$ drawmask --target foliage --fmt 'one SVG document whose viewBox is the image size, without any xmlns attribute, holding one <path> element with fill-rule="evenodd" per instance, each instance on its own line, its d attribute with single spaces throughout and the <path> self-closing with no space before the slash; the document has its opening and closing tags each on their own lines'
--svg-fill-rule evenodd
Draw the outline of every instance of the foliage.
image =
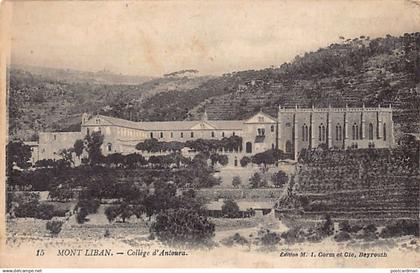
<svg viewBox="0 0 420 273">
<path fill-rule="evenodd" d="M 249 242 L 246 238 L 242 236 L 238 233 L 236 233 L 233 235 L 223 239 L 221 242 L 222 244 L 227 246 L 240 245 L 248 245 L 249 243 Z"/>
<path fill-rule="evenodd" d="M 158 214 L 155 221 L 151 227 L 151 232 L 161 241 L 170 245 L 186 244 L 191 245 L 207 245 L 210 243 L 215 231 L 215 227 L 213 223 L 209 222 L 207 218 L 199 214 L 197 211 L 189 209 L 170 209 Z"/>
<path fill-rule="evenodd" d="M 246 156 L 245 156 L 243 157 L 242 157 L 240 161 L 240 165 L 243 167 L 246 167 L 250 162 L 251 164 L 251 158 L 250 158 Z"/>
<path fill-rule="evenodd" d="M 325 218 L 325 222 L 324 223 L 321 227 L 320 229 L 321 235 L 326 236 L 332 235 L 334 230 L 334 228 L 332 220 L 330 215 L 328 213 Z"/>
<path fill-rule="evenodd" d="M 259 188 L 267 186 L 267 181 L 261 177 L 260 173 L 256 172 L 251 177 L 249 181 L 252 188 Z"/>
<path fill-rule="evenodd" d="M 240 210 L 238 205 L 234 200 L 230 199 L 225 199 L 221 209 L 222 214 L 226 217 L 229 218 L 236 218 L 240 216 Z"/>
<path fill-rule="evenodd" d="M 413 235 L 418 237 L 419 235 L 419 223 L 418 221 L 402 219 L 393 224 L 386 225 L 379 235 L 380 237 L 385 238 L 395 237 L 407 235 Z"/>
<path fill-rule="evenodd" d="M 93 196 L 88 196 L 90 195 L 86 192 L 82 192 L 77 204 L 75 208 L 76 212 L 76 219 L 79 224 L 84 224 L 82 223 L 86 222 L 86 218 L 89 214 L 93 214 L 96 213 L 100 205 L 100 201 L 97 199 L 93 198 Z"/>
<path fill-rule="evenodd" d="M 351 239 L 351 237 L 349 233 L 345 231 L 340 231 L 339 233 L 334 236 L 334 240 L 338 242 L 340 242 L 347 241 Z"/>
<path fill-rule="evenodd" d="M 46 224 L 46 229 L 50 232 L 52 236 L 57 236 L 61 231 L 63 223 L 64 222 L 60 221 L 54 220 L 56 221 L 48 221 Z"/>
<path fill-rule="evenodd" d="M 136 215 L 137 218 L 140 218 L 141 216 L 145 211 L 144 207 L 141 205 L 130 205 L 126 202 L 122 202 L 120 205 L 107 207 L 105 211 L 105 214 L 107 218 L 110 223 L 116 219 L 118 217 L 120 217 L 123 223 L 125 223 L 126 219 L 130 218 L 131 216 Z"/>
<path fill-rule="evenodd" d="M 88 159 L 90 164 L 92 165 L 96 165 L 102 162 L 103 161 L 103 157 L 101 149 L 101 147 L 103 143 L 104 136 L 99 132 L 92 132 L 91 134 L 87 134 L 85 138 L 86 146 L 86 150 L 88 154 Z"/>
<path fill-rule="evenodd" d="M 278 244 L 281 240 L 281 236 L 275 232 L 273 232 L 267 229 L 268 230 L 260 230 L 259 233 L 260 240 L 262 245 L 266 247 L 272 247 Z"/>
<path fill-rule="evenodd" d="M 83 140 L 81 139 L 77 139 L 74 144 L 73 147 L 75 153 L 77 157 L 80 157 L 83 153 L 85 146 L 85 144 Z"/>
<path fill-rule="evenodd" d="M 242 183 L 241 178 L 238 176 L 234 176 L 232 179 L 232 186 L 236 188 L 240 187 L 240 186 Z"/>
<path fill-rule="evenodd" d="M 274 186 L 277 187 L 281 187 L 288 183 L 288 177 L 286 173 L 280 170 L 272 175 L 271 180 Z"/>
<path fill-rule="evenodd" d="M 251 159 L 254 164 L 263 164 L 264 166 L 268 165 L 272 165 L 276 163 L 278 160 L 287 158 L 286 157 L 286 155 L 280 150 L 275 149 L 271 149 L 261 153 L 255 154 Z"/>
<path fill-rule="evenodd" d="M 11 141 L 7 144 L 6 149 L 7 169 L 8 173 L 10 173 L 14 164 L 19 167 L 24 169 L 25 168 L 29 167 L 31 165 L 28 161 L 30 160 L 31 156 L 31 150 L 29 146 L 24 144 L 22 141 Z"/>
<path fill-rule="evenodd" d="M 228 159 L 227 155 L 222 155 L 215 153 L 214 153 L 210 155 L 211 164 L 213 165 L 213 166 L 218 163 L 223 166 L 226 166 L 228 163 Z"/>
</svg>

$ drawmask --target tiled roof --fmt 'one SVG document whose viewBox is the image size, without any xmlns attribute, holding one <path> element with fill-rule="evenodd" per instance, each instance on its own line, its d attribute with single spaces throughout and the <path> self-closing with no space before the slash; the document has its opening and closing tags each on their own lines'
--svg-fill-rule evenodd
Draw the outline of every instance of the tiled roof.
<svg viewBox="0 0 420 273">
<path fill-rule="evenodd" d="M 194 126 L 201 123 L 203 121 L 166 121 L 144 122 L 136 122 L 118 118 L 101 115 L 97 116 L 105 121 L 107 121 L 113 125 L 145 130 L 150 131 L 156 131 L 163 130 L 161 131 L 170 130 L 190 130 Z M 239 120 L 206 120 L 205 122 L 220 130 L 241 130 L 243 125 L 243 121 Z M 95 117 L 91 118 L 85 125 L 97 125 L 94 122 Z"/>
</svg>

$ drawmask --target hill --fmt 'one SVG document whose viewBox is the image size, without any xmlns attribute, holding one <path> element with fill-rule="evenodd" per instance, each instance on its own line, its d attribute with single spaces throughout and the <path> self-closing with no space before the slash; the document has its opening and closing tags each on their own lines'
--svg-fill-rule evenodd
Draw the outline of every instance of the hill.
<svg viewBox="0 0 420 273">
<path fill-rule="evenodd" d="M 109 84 L 86 82 L 70 82 L 58 78 L 53 80 L 40 74 L 35 74 L 19 69 L 12 69 L 10 73 L 10 131 L 14 137 L 28 137 L 40 130 L 69 130 L 77 128 L 82 111 L 97 112 L 127 119 L 148 121 L 198 119 L 205 108 L 210 119 L 245 119 L 260 109 L 274 116 L 278 105 L 308 107 L 312 106 L 321 107 L 330 105 L 334 107 L 349 106 L 374 106 L 391 104 L 396 109 L 395 116 L 396 128 L 398 132 L 420 132 L 420 33 L 412 33 L 397 37 L 390 36 L 374 39 L 362 36 L 358 38 L 345 40 L 297 57 L 292 61 L 273 68 L 228 73 L 218 77 L 184 76 L 185 72 L 196 72 L 187 70 L 170 74 L 138 84 Z"/>
<path fill-rule="evenodd" d="M 10 68 L 9 73 L 8 103 L 9 123 L 9 134 L 12 138 L 20 138 L 26 140 L 36 140 L 38 131 L 72 131 L 80 129 L 81 113 L 86 112 L 92 113 L 99 112 L 115 116 L 121 116 L 125 118 L 134 118 L 130 110 L 133 105 L 139 105 L 150 96 L 154 96 L 162 92 L 185 92 L 200 85 L 203 81 L 207 81 L 211 77 L 200 77 L 188 78 L 184 77 L 156 78 L 140 84 L 105 84 L 80 80 L 68 81 L 68 77 L 61 78 L 58 73 L 50 72 L 46 74 L 30 72 L 20 69 Z"/>
</svg>

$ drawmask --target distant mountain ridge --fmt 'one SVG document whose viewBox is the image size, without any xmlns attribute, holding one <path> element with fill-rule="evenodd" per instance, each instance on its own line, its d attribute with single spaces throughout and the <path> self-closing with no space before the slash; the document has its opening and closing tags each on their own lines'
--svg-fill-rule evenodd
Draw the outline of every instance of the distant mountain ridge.
<svg viewBox="0 0 420 273">
<path fill-rule="evenodd" d="M 76 69 L 64 69 L 24 65 L 12 65 L 11 69 L 18 69 L 23 70 L 32 74 L 41 76 L 49 80 L 58 80 L 62 82 L 71 83 L 81 83 L 88 82 L 92 84 L 128 84 L 126 85 L 140 84 L 153 79 L 153 77 L 132 75 L 126 75 L 114 73 L 105 69 L 97 72 L 74 70 Z"/>
</svg>

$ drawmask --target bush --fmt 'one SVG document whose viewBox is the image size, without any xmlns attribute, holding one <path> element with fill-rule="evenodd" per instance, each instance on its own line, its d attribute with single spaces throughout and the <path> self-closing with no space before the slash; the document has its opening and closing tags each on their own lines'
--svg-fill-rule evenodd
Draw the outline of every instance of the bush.
<svg viewBox="0 0 420 273">
<path fill-rule="evenodd" d="M 237 188 L 241 185 L 242 181 L 241 183 L 241 178 L 238 176 L 234 176 L 232 180 L 232 185 L 236 188 Z"/>
<path fill-rule="evenodd" d="M 339 230 L 345 232 L 349 232 L 347 233 L 351 232 L 351 225 L 350 227 L 349 221 L 345 220 L 345 221 L 339 223 Z"/>
<path fill-rule="evenodd" d="M 266 180 L 262 179 L 261 175 L 257 172 L 253 174 L 253 175 L 250 179 L 250 183 L 252 188 L 258 188 L 266 186 Z"/>
<path fill-rule="evenodd" d="M 280 237 L 284 239 L 286 243 L 290 244 L 303 242 L 305 240 L 304 235 L 301 229 L 299 228 L 292 228 L 285 232 L 281 233 Z"/>
<path fill-rule="evenodd" d="M 53 218 L 54 214 L 54 206 L 49 204 L 39 204 L 36 209 L 36 213 L 35 218 L 41 219 L 44 220 L 49 220 Z"/>
<path fill-rule="evenodd" d="M 330 215 L 326 215 L 326 219 L 324 223 L 320 229 L 320 231 L 321 235 L 326 236 L 332 235 L 333 233 L 334 228 L 333 223 L 331 219 Z"/>
<path fill-rule="evenodd" d="M 48 221 L 46 224 L 46 229 L 50 231 L 51 235 L 54 236 L 58 235 L 61 231 L 63 223 L 62 221 Z"/>
<path fill-rule="evenodd" d="M 246 238 L 242 236 L 238 233 L 233 234 L 235 235 L 226 238 L 221 241 L 222 244 L 228 246 L 232 246 L 237 244 L 240 245 L 245 245 L 249 244 L 249 242 Z"/>
<path fill-rule="evenodd" d="M 85 208 L 80 208 L 77 213 L 76 215 L 76 219 L 77 223 L 82 224 L 85 222 L 86 222 L 86 218 L 88 214 Z"/>
<path fill-rule="evenodd" d="M 334 236 L 334 240 L 338 242 L 341 242 L 350 240 L 351 238 L 349 233 L 345 231 L 341 231 L 336 235 Z"/>
<path fill-rule="evenodd" d="M 251 158 L 250 158 L 246 156 L 244 156 L 240 161 L 240 163 L 241 167 L 245 167 L 251 162 Z"/>
<path fill-rule="evenodd" d="M 213 236 L 215 231 L 215 227 L 213 223 L 209 222 L 207 218 L 201 215 L 195 210 L 181 208 L 176 210 L 171 209 L 160 213 L 157 215 L 156 220 L 151 227 L 151 232 L 161 241 L 170 245 L 209 245 Z"/>
<path fill-rule="evenodd" d="M 221 210 L 223 215 L 228 218 L 235 218 L 239 217 L 240 212 L 239 207 L 235 201 L 231 199 L 226 199 L 228 200 L 224 200 L 224 204 L 222 206 Z"/>
<path fill-rule="evenodd" d="M 379 235 L 380 237 L 385 238 L 395 237 L 407 235 L 412 235 L 419 236 L 419 224 L 417 221 L 411 220 L 407 220 L 403 219 L 398 221 L 394 224 L 388 225 L 383 229 Z"/>
<path fill-rule="evenodd" d="M 270 230 L 268 230 L 260 232 L 260 240 L 262 245 L 266 247 L 271 247 L 276 245 L 281 241 L 281 237 L 275 232 L 271 232 Z"/>
<path fill-rule="evenodd" d="M 271 180 L 274 186 L 277 187 L 281 187 L 287 183 L 288 181 L 288 177 L 286 173 L 282 171 L 278 171 L 272 175 Z"/>
</svg>

